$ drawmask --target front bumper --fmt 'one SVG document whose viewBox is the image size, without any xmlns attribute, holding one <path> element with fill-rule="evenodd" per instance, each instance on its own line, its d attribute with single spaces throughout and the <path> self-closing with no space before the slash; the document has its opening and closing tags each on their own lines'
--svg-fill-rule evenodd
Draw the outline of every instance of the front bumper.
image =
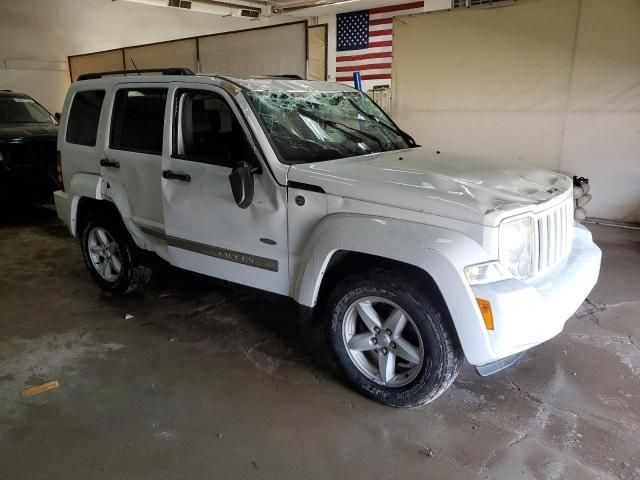
<svg viewBox="0 0 640 480">
<path fill-rule="evenodd" d="M 490 301 L 494 322 L 494 330 L 487 332 L 493 352 L 489 360 L 475 366 L 489 365 L 528 349 L 549 339 L 561 332 L 567 320 L 575 313 L 597 282 L 601 260 L 601 251 L 593 242 L 590 232 L 584 226 L 576 225 L 573 244 L 569 257 L 552 271 L 540 278 L 524 281 L 514 279 L 472 287 L 473 296 Z"/>
</svg>

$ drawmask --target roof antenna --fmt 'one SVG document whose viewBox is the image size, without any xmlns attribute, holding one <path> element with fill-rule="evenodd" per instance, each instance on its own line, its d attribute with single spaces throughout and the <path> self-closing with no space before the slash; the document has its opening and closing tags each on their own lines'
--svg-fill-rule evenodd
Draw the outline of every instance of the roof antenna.
<svg viewBox="0 0 640 480">
<path fill-rule="evenodd" d="M 130 57 L 131 63 L 133 64 L 134 68 L 138 75 L 139 76 L 141 75 L 132 57 Z"/>
</svg>

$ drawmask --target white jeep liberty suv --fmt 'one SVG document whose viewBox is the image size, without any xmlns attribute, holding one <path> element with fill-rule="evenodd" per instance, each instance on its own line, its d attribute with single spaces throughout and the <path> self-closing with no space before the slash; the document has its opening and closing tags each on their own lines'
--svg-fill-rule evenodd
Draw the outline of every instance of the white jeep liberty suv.
<svg viewBox="0 0 640 480">
<path fill-rule="evenodd" d="M 309 81 L 288 77 L 246 77 L 194 74 L 184 69 L 164 69 L 155 75 L 117 76 L 126 72 L 85 75 L 68 89 L 58 138 L 59 170 L 65 189 L 54 193 L 58 215 L 81 241 L 84 258 L 94 280 L 107 291 L 125 293 L 141 288 L 150 275 L 149 251 L 177 267 L 286 296 L 303 306 L 315 309 L 324 321 L 331 350 L 349 382 L 363 394 L 386 405 L 408 407 L 431 402 L 455 380 L 464 357 L 484 376 L 512 365 L 524 351 L 557 335 L 596 283 L 602 255 L 587 229 L 573 222 L 572 181 L 566 175 L 540 169 L 487 167 L 481 161 L 421 148 L 364 94 L 341 84 Z"/>
</svg>

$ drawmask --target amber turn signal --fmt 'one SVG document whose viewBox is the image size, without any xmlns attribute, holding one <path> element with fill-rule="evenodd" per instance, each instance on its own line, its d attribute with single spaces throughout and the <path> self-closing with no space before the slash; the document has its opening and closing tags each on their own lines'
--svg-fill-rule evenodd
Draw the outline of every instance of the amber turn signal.
<svg viewBox="0 0 640 480">
<path fill-rule="evenodd" d="M 494 330 L 494 325 L 492 312 L 490 302 L 484 299 L 476 298 L 477 302 L 481 312 L 487 330 Z"/>
</svg>

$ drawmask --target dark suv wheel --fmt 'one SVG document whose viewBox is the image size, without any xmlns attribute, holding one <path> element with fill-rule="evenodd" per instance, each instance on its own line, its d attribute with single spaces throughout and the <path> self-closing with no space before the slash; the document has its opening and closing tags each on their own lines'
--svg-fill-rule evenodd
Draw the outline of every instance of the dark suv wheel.
<svg viewBox="0 0 640 480">
<path fill-rule="evenodd" d="M 394 272 L 388 271 L 377 271 L 352 276 L 345 279 L 335 288 L 329 299 L 327 329 L 328 339 L 337 362 L 351 384 L 364 395 L 383 404 L 398 407 L 413 407 L 432 401 L 448 388 L 458 375 L 463 360 L 463 356 L 456 337 L 447 319 L 449 313 L 438 310 L 437 303 L 430 300 L 427 293 L 417 288 L 413 282 Z"/>
<path fill-rule="evenodd" d="M 121 222 L 108 215 L 102 215 L 87 222 L 81 234 L 81 246 L 86 265 L 95 282 L 102 288 L 113 293 L 126 294 L 142 290 L 149 280 L 151 275 L 151 269 L 148 262 L 144 261 L 143 254 L 133 242 Z"/>
</svg>

